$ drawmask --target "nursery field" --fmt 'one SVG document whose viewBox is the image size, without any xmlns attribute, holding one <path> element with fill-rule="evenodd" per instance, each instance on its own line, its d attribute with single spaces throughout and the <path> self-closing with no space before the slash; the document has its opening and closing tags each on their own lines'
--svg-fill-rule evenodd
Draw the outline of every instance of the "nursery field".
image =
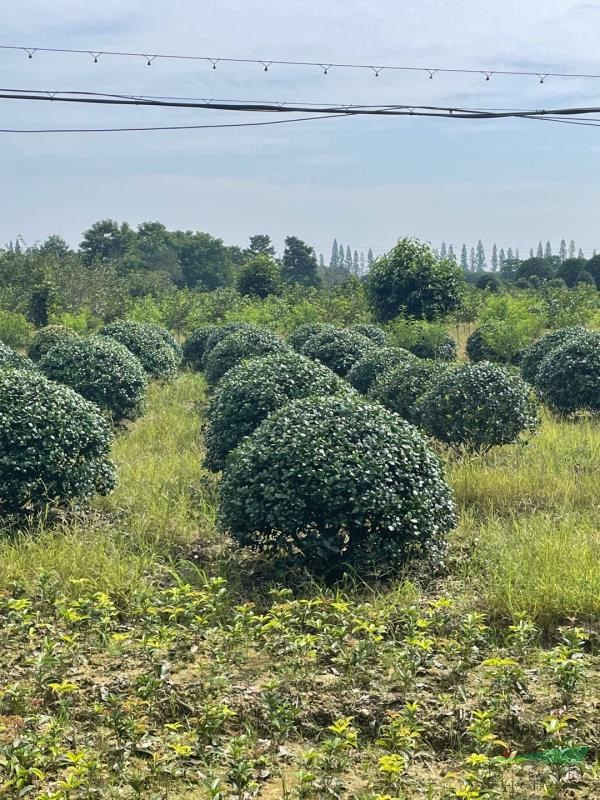
<svg viewBox="0 0 600 800">
<path fill-rule="evenodd" d="M 411 571 L 400 577 L 365 580 L 351 574 L 332 584 L 230 542 L 215 529 L 217 477 L 201 468 L 206 384 L 202 374 L 183 372 L 172 383 L 151 383 L 145 415 L 122 428 L 111 449 L 118 473 L 117 488 L 79 513 L 53 514 L 0 540 L 0 784 L 4 797 L 63 798 L 372 798 L 583 798 L 600 797 L 600 670 L 597 656 L 600 645 L 600 426 L 597 420 L 559 421 L 544 411 L 541 428 L 529 442 L 477 454 L 443 455 L 460 516 L 443 564 L 433 576 Z"/>
</svg>

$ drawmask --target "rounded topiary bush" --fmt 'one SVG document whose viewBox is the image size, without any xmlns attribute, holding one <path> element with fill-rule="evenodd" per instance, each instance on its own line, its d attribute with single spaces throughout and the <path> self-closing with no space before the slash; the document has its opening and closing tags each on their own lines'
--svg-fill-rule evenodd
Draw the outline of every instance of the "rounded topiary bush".
<svg viewBox="0 0 600 800">
<path fill-rule="evenodd" d="M 402 348 L 384 347 L 367 352 L 351 369 L 347 375 L 347 379 L 352 386 L 363 394 L 367 394 L 372 385 L 382 374 L 400 364 L 416 360 L 412 354 Z"/>
<path fill-rule="evenodd" d="M 241 441 L 244 437 L 250 435 L 268 415 L 295 399 L 310 396 L 324 396 L 353 391 L 345 382 L 326 367 L 290 350 L 253 358 L 232 368 L 218 384 L 207 408 L 204 436 L 206 451 L 205 463 L 210 470 L 217 471 L 223 468 L 227 456 Z"/>
<path fill-rule="evenodd" d="M 208 338 L 205 346 L 204 357 L 204 363 L 205 365 L 209 354 L 221 341 L 231 334 L 246 331 L 252 331 L 261 330 L 258 326 L 244 322 L 231 322 L 219 327 L 215 327 L 211 334 Z"/>
<path fill-rule="evenodd" d="M 28 358 L 21 355 L 4 343 L 0 342 L 0 369 L 9 368 L 13 368 L 25 370 L 34 370 L 36 365 Z"/>
<path fill-rule="evenodd" d="M 146 374 L 139 360 L 123 345 L 109 337 L 95 336 L 87 339 L 68 339 L 50 349 L 38 364 L 39 370 L 51 380 L 67 385 L 83 396 L 111 414 L 116 419 L 125 418 L 136 419 L 142 411 L 147 385 Z"/>
<path fill-rule="evenodd" d="M 369 393 L 369 399 L 376 401 L 413 424 L 419 424 L 420 420 L 418 401 L 427 392 L 452 368 L 448 365 L 438 361 L 413 359 L 415 360 L 398 365 L 383 374 L 374 384 Z"/>
<path fill-rule="evenodd" d="M 489 361 L 503 363 L 508 363 L 504 355 L 496 351 L 486 335 L 491 329 L 488 324 L 484 323 L 469 336 L 466 343 L 466 351 L 470 361 L 474 363 L 485 361 Z"/>
<path fill-rule="evenodd" d="M 580 326 L 574 326 L 566 328 L 559 329 L 540 338 L 527 348 L 523 353 L 520 365 L 523 378 L 530 383 L 535 384 L 538 370 L 545 357 L 554 349 L 572 340 L 588 333 L 584 327 Z"/>
<path fill-rule="evenodd" d="M 440 555 L 446 533 L 456 524 L 451 492 L 444 478 L 439 461 L 419 432 L 398 416 L 355 395 L 299 399 L 270 415 L 228 458 L 223 475 L 219 513 L 220 527 L 231 532 L 242 545 L 300 553 L 322 571 L 349 563 L 363 567 L 372 560 L 394 566 L 414 552 Z"/>
<path fill-rule="evenodd" d="M 127 320 L 110 323 L 101 329 L 100 334 L 120 342 L 138 358 L 146 373 L 155 378 L 165 380 L 172 379 L 175 375 L 180 360 L 171 347 L 166 344 L 162 336 L 146 324 Z"/>
<path fill-rule="evenodd" d="M 452 361 L 456 359 L 458 354 L 458 347 L 456 342 L 451 336 L 447 335 L 442 338 L 423 338 L 417 341 L 411 346 L 410 351 L 419 358 L 443 361 Z"/>
<path fill-rule="evenodd" d="M 503 367 L 485 361 L 472 365 L 466 365 L 447 372 L 419 401 L 417 413 L 424 429 L 440 441 L 449 445 L 458 451 L 463 450 L 485 452 L 493 446 L 512 443 L 518 440 L 522 434 L 533 433 L 539 424 L 536 402 L 529 385 Z"/>
<path fill-rule="evenodd" d="M 79 338 L 77 334 L 71 329 L 61 325 L 50 325 L 37 330 L 31 339 L 28 350 L 28 356 L 32 361 L 37 362 L 50 349 L 56 345 L 66 340 L 71 340 Z"/>
<path fill-rule="evenodd" d="M 183 346 L 183 357 L 186 364 L 194 371 L 201 371 L 203 367 L 205 350 L 208 341 L 213 332 L 216 330 L 215 326 L 203 326 L 194 330 L 186 340 Z"/>
<path fill-rule="evenodd" d="M 108 458 L 111 441 L 110 426 L 96 406 L 68 387 L 53 382 L 38 373 L 7 369 L 0 372 L 0 511 L 5 513 L 41 509 L 48 505 L 60 505 L 74 499 L 85 499 L 95 493 L 106 494 L 114 487 L 115 474 L 114 467 Z"/>
<path fill-rule="evenodd" d="M 331 332 L 338 330 L 334 325 L 327 323 L 305 323 L 295 328 L 287 338 L 287 342 L 290 347 L 300 353 L 304 345 L 309 339 L 316 335 L 326 331 Z"/>
<path fill-rule="evenodd" d="M 382 347 L 390 345 L 389 339 L 385 331 L 376 325 L 365 323 L 360 323 L 351 326 L 350 330 L 355 331 L 365 336 L 376 344 Z"/>
<path fill-rule="evenodd" d="M 179 363 L 181 363 L 183 357 L 182 348 L 173 335 L 167 328 L 159 324 L 145 322 L 147 323 L 142 323 L 150 330 L 154 331 L 161 339 L 165 345 L 166 345 L 173 351 L 177 358 Z"/>
<path fill-rule="evenodd" d="M 369 352 L 378 347 L 371 340 L 359 333 L 348 329 L 333 330 L 333 331 L 326 330 L 313 336 L 305 342 L 300 352 L 304 355 L 315 360 L 320 361 L 339 375 L 346 376 L 355 364 Z"/>
<path fill-rule="evenodd" d="M 586 411 L 596 414 L 600 412 L 600 333 L 588 332 L 576 336 L 550 351 L 542 361 L 536 375 L 535 384 L 542 399 L 556 412 L 566 415 L 581 411 Z"/>
<path fill-rule="evenodd" d="M 258 329 L 244 330 L 228 335 L 207 355 L 205 367 L 205 376 L 209 385 L 215 385 L 223 376 L 229 370 L 247 358 L 286 350 L 287 346 L 281 339 L 270 331 Z"/>
</svg>

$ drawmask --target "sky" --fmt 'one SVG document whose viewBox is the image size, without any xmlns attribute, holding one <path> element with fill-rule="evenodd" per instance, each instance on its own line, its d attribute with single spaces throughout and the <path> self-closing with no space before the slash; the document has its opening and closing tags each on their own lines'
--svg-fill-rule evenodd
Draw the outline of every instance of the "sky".
<svg viewBox="0 0 600 800">
<path fill-rule="evenodd" d="M 333 238 L 360 251 L 386 252 L 399 237 L 411 235 L 434 244 L 474 245 L 480 237 L 489 251 L 493 243 L 526 251 L 549 239 L 556 250 L 561 238 L 572 239 L 587 253 L 600 246 L 600 211 L 595 186 L 600 185 L 600 129 L 529 120 L 460 121 L 407 118 L 355 117 L 256 127 L 160 132 L 37 134 L 0 133 L 0 171 L 5 196 L 0 219 L 0 244 L 21 236 L 29 245 L 58 233 L 75 246 L 92 222 L 109 217 L 136 225 L 145 220 L 160 220 L 170 228 L 204 230 L 232 244 L 244 245 L 253 233 L 269 233 L 280 252 L 286 235 L 300 236 L 329 258 Z M 194 55 L 227 58 L 463 68 L 597 73 L 597 33 L 600 23 L 600 0 L 327 0 L 102 0 L 23 0 L 3 6 L 0 45 Z M 76 55 L 0 50 L 2 86 L 13 89 L 102 91 L 135 94 L 287 102 L 446 105 L 508 109 L 600 104 L 600 80 L 497 76 L 436 74 L 432 81 L 421 73 L 332 69 L 272 65 L 268 72 L 255 64 L 219 63 L 215 71 L 206 62 L 156 59 L 149 68 L 143 58 Z M 216 111 L 101 107 L 0 100 L 0 128 L 95 127 L 207 124 L 271 120 L 276 116 Z"/>
</svg>

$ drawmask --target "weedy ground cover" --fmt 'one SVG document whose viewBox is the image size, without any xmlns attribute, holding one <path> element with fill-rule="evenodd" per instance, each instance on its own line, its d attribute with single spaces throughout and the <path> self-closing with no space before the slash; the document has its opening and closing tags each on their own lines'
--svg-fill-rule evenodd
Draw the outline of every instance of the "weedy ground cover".
<svg viewBox="0 0 600 800">
<path fill-rule="evenodd" d="M 244 798 L 346 798 L 350 800 L 484 798 L 592 798 L 600 796 L 600 670 L 597 622 L 600 609 L 599 514 L 600 427 L 594 422 L 563 423 L 546 417 L 531 443 L 460 458 L 447 454 L 447 469 L 462 515 L 443 571 L 432 580 L 409 574 L 392 582 L 348 581 L 327 587 L 236 548 L 215 533 L 216 479 L 201 469 L 203 380 L 185 373 L 173 383 L 150 386 L 147 414 L 119 434 L 112 452 L 120 473 L 117 491 L 96 501 L 93 510 L 36 523 L 34 529 L 6 532 L 0 548 L 0 796 L 58 800 L 81 798 L 169 798 L 173 800 Z"/>
</svg>

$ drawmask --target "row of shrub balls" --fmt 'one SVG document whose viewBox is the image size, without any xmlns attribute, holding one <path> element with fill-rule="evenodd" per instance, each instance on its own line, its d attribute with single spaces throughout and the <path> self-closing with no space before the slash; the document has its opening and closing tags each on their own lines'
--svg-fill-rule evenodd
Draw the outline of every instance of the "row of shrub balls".
<svg viewBox="0 0 600 800">
<path fill-rule="evenodd" d="M 6 457 L 0 467 L 0 501 L 2 510 L 15 510 L 108 492 L 114 483 L 114 469 L 107 457 L 112 433 L 107 419 L 134 418 L 141 413 L 148 378 L 168 379 L 174 375 L 182 358 L 191 369 L 202 370 L 211 389 L 205 424 L 206 467 L 222 473 L 219 519 L 222 526 L 247 545 L 292 550 L 319 564 L 382 559 L 388 565 L 416 551 L 441 558 L 445 536 L 456 521 L 451 493 L 427 435 L 457 450 L 484 451 L 495 445 L 511 443 L 536 430 L 539 421 L 534 389 L 561 413 L 598 410 L 600 370 L 600 335 L 578 327 L 557 331 L 539 340 L 522 355 L 522 378 L 513 370 L 484 361 L 460 366 L 451 362 L 452 348 L 443 348 L 428 359 L 391 345 L 383 329 L 365 324 L 342 330 L 326 324 L 301 325 L 286 340 L 247 322 L 198 329 L 187 339 L 182 350 L 165 328 L 127 321 L 109 324 L 97 336 L 84 339 L 55 326 L 37 331 L 26 359 L 4 346 L 0 350 L 0 434 Z"/>
<path fill-rule="evenodd" d="M 491 446 L 511 443 L 536 431 L 539 421 L 535 388 L 514 371 L 486 361 L 461 366 L 442 358 L 424 359 L 390 344 L 383 329 L 365 324 L 341 330 L 326 324 L 301 325 L 285 340 L 250 324 L 234 323 L 218 328 L 204 327 L 191 334 L 183 349 L 188 365 L 204 371 L 211 393 L 205 417 L 205 464 L 211 471 L 222 471 L 219 511 L 220 524 L 244 544 L 266 549 L 291 550 L 320 565 L 379 560 L 389 565 L 417 552 L 438 558 L 443 554 L 445 536 L 455 523 L 453 500 L 439 461 L 426 434 L 456 450 L 487 451 Z M 523 356 L 523 370 L 536 369 L 535 386 L 560 409 L 541 376 L 557 371 L 552 385 L 568 384 L 572 393 L 591 398 L 582 363 L 571 360 L 574 346 L 587 353 L 599 388 L 598 334 L 571 329 L 545 336 Z M 583 401 L 576 408 L 594 409 Z"/>
<path fill-rule="evenodd" d="M 114 487 L 115 469 L 109 457 L 115 423 L 136 419 L 143 411 L 148 382 L 152 379 L 168 380 L 174 377 L 182 360 L 181 348 L 169 331 L 158 325 L 119 320 L 106 326 L 97 335 L 83 338 L 66 327 L 55 325 L 40 329 L 35 333 L 25 357 L 0 342 L 0 513 L 35 511 L 48 505 L 60 505 L 74 499 L 84 499 L 96 493 L 106 494 Z"/>
</svg>

